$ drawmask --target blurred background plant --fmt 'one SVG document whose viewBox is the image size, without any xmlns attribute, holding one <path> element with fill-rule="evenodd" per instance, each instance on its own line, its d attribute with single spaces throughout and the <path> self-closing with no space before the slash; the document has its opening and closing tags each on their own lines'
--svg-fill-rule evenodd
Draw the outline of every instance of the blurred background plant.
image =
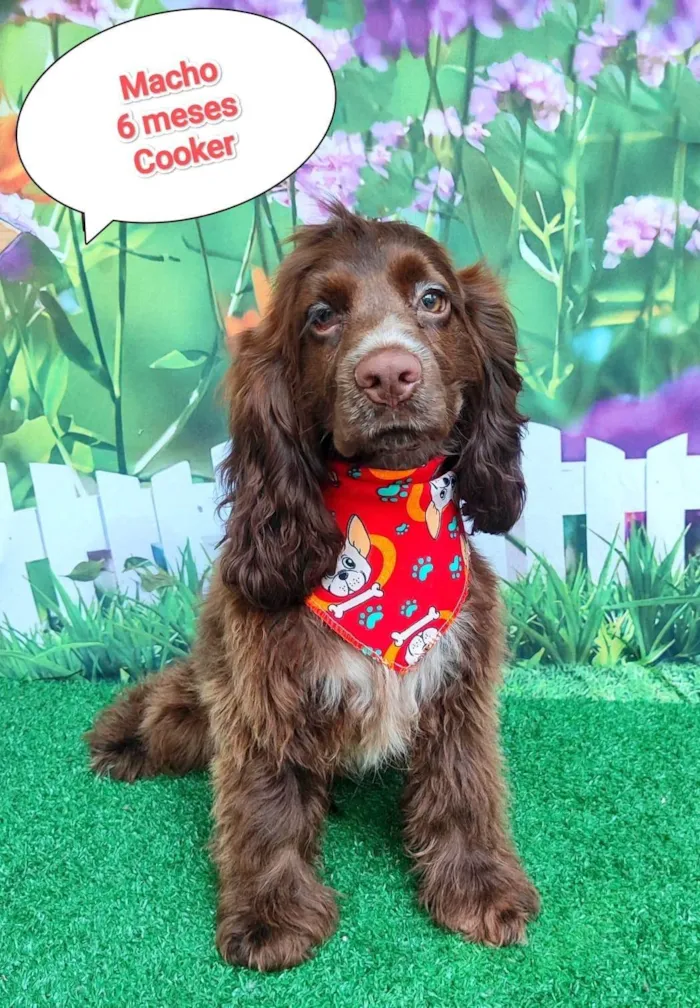
<svg viewBox="0 0 700 1008">
<path fill-rule="evenodd" d="M 320 198 L 331 194 L 363 214 L 411 221 L 445 242 L 460 265 L 483 256 L 504 273 L 520 330 L 525 410 L 536 420 L 568 430 L 570 457 L 581 457 L 582 436 L 594 434 L 636 454 L 683 428 L 700 438 L 697 400 L 700 357 L 700 6 L 693 0 L 580 0 L 432 0 L 410 4 L 397 0 L 265 0 L 209 3 L 273 16 L 303 31 L 323 50 L 335 71 L 339 99 L 331 131 L 310 160 L 282 185 L 246 205 L 199 220 L 154 226 L 114 224 L 86 248 L 75 212 L 53 204 L 25 175 L 12 141 L 20 102 L 49 62 L 96 31 L 127 18 L 166 9 L 156 0 L 121 6 L 112 0 L 27 0 L 5 7 L 0 32 L 0 217 L 19 234 L 0 255 L 4 317 L 0 337 L 0 460 L 8 465 L 15 507 L 33 502 L 27 463 L 48 460 L 72 465 L 88 482 L 97 467 L 148 477 L 155 470 L 187 457 L 198 479 L 211 478 L 209 448 L 226 436 L 216 390 L 227 361 L 226 344 L 265 307 L 266 283 L 283 255 L 283 240 L 296 224 L 321 220 Z M 167 8 L 193 4 L 168 0 Z"/>
</svg>

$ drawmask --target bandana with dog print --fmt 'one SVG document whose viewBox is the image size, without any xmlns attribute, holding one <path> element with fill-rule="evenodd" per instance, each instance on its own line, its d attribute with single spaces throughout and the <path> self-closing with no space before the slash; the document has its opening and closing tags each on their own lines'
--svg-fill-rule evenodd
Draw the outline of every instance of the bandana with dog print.
<svg viewBox="0 0 700 1008">
<path fill-rule="evenodd" d="M 437 457 L 423 467 L 399 471 L 373 469 L 344 462 L 331 462 L 324 501 L 347 539 L 334 569 L 305 601 L 308 607 L 341 637 L 367 655 L 402 674 L 418 663 L 455 619 L 467 597 L 469 581 L 469 551 L 456 493 L 456 480 L 453 472 L 439 474 L 445 459 Z"/>
</svg>

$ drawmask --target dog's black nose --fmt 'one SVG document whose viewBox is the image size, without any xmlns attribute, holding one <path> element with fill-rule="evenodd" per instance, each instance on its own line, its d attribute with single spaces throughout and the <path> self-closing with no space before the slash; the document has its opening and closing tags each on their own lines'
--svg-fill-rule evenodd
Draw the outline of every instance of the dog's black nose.
<svg viewBox="0 0 700 1008">
<path fill-rule="evenodd" d="M 355 370 L 355 381 L 372 402 L 393 407 L 410 398 L 418 385 L 422 377 L 422 369 L 420 361 L 413 353 L 395 348 L 386 348 L 366 355 L 358 364 Z"/>
<path fill-rule="evenodd" d="M 347 571 L 343 570 L 339 572 L 338 571 L 337 577 L 341 580 L 345 581 L 348 577 L 349 576 Z"/>
</svg>

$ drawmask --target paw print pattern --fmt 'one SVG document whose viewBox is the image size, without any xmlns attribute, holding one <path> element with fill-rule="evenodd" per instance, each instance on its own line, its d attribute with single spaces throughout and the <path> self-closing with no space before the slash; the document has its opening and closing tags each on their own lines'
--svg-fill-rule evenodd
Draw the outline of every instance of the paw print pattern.
<svg viewBox="0 0 700 1008">
<path fill-rule="evenodd" d="M 450 572 L 453 579 L 457 579 L 461 576 L 462 572 L 463 565 L 462 558 L 456 554 L 455 556 L 449 565 L 448 564 Z"/>
<path fill-rule="evenodd" d="M 397 528 L 395 530 L 398 535 L 403 535 L 409 531 L 410 525 L 405 522 L 395 527 Z"/>
<path fill-rule="evenodd" d="M 374 606 L 369 606 L 359 614 L 358 620 L 361 626 L 365 626 L 367 629 L 371 630 L 383 619 L 384 615 L 381 604 Z"/>
<path fill-rule="evenodd" d="M 362 474 L 362 470 L 356 466 L 348 468 L 347 472 L 350 477 L 354 479 L 359 479 Z"/>
<path fill-rule="evenodd" d="M 379 488 L 376 491 L 381 500 L 395 503 L 402 499 L 407 497 L 410 487 L 410 479 L 406 481 L 395 482 Z"/>
<path fill-rule="evenodd" d="M 408 600 L 403 603 L 400 608 L 400 614 L 405 617 L 410 618 L 416 611 L 418 607 L 417 600 L 413 599 L 414 600 Z"/>
<path fill-rule="evenodd" d="M 363 646 L 361 650 L 361 654 L 371 657 L 377 656 L 381 657 L 382 653 L 381 649 L 377 648 L 372 648 L 368 646 Z"/>
<path fill-rule="evenodd" d="M 456 538 L 458 534 L 459 526 L 459 518 L 455 515 L 450 521 L 447 526 L 448 531 L 451 538 Z"/>
<path fill-rule="evenodd" d="M 429 575 L 434 569 L 431 556 L 426 557 L 419 557 L 417 561 L 413 566 L 412 571 L 412 576 L 422 582 L 426 581 Z"/>
</svg>

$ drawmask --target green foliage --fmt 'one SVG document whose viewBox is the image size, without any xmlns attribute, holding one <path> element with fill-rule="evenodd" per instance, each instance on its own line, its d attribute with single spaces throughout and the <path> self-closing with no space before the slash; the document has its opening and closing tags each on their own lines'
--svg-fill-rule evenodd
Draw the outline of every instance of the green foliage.
<svg viewBox="0 0 700 1008">
<path fill-rule="evenodd" d="M 624 550 L 609 549 L 599 580 L 595 584 L 584 566 L 580 565 L 565 578 L 560 577 L 545 558 L 538 556 L 527 576 L 507 585 L 505 591 L 508 613 L 510 650 L 515 658 L 537 664 L 587 664 L 608 666 L 627 661 L 649 666 L 670 660 L 691 661 L 700 657 L 700 557 L 693 557 L 681 571 L 674 570 L 674 563 L 682 546 L 681 540 L 663 560 L 658 559 L 644 529 L 633 528 Z"/>
<path fill-rule="evenodd" d="M 90 605 L 74 600 L 55 576 L 51 576 L 51 593 L 33 587 L 47 613 L 47 626 L 25 635 L 9 626 L 0 627 L 0 668 L 6 678 L 66 679 L 81 675 L 89 679 L 137 679 L 147 672 L 156 671 L 188 654 L 194 638 L 199 603 L 206 580 L 197 573 L 188 548 L 177 571 L 172 575 L 141 558 L 130 558 L 124 568 L 137 571 L 144 594 L 134 598 L 115 591 L 99 591 L 97 600 Z M 79 564 L 69 576 L 76 581 L 95 581 L 104 568 L 101 562 Z"/>
</svg>

